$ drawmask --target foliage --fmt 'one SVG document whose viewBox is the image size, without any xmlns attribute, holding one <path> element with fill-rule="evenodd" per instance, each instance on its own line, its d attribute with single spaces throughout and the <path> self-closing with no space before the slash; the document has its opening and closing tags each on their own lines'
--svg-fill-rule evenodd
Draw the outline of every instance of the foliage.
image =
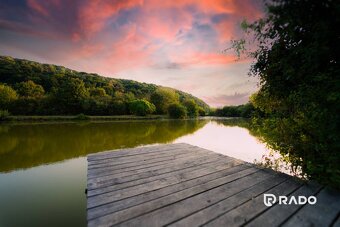
<svg viewBox="0 0 340 227">
<path fill-rule="evenodd" d="M 0 121 L 7 119 L 8 116 L 10 116 L 10 112 L 9 114 L 8 110 L 0 110 Z"/>
<path fill-rule="evenodd" d="M 89 91 L 90 95 L 94 97 L 103 97 L 107 96 L 106 91 L 104 88 L 96 87 L 95 88 L 91 88 Z"/>
<path fill-rule="evenodd" d="M 17 99 L 17 95 L 16 91 L 9 86 L 4 85 L 0 84 L 0 108 L 7 108 L 10 104 L 12 102 L 16 100 Z"/>
<path fill-rule="evenodd" d="M 179 97 L 174 90 L 167 88 L 158 88 L 151 96 L 151 100 L 154 104 L 156 107 L 157 113 L 162 114 L 166 113 L 169 105 L 171 104 L 179 101 Z"/>
<path fill-rule="evenodd" d="M 187 115 L 190 117 L 197 117 L 198 115 L 198 105 L 192 100 L 186 100 L 183 104 L 187 110 Z"/>
<path fill-rule="evenodd" d="M 16 89 L 19 95 L 26 98 L 39 98 L 43 96 L 45 92 L 42 86 L 40 85 L 35 84 L 33 81 L 29 80 L 29 81 L 22 82 L 17 84 L 16 87 Z"/>
<path fill-rule="evenodd" d="M 79 72 L 60 66 L 44 64 L 5 56 L 0 56 L 0 83 L 6 84 L 0 86 L 0 102 L 1 108 L 5 108 L 15 115 L 63 115 L 83 113 L 89 115 L 120 115 L 129 114 L 129 103 L 138 99 L 144 99 L 150 101 L 151 95 L 159 94 L 162 102 L 158 102 L 162 113 L 166 113 L 168 105 L 172 102 L 183 102 L 183 100 L 192 99 L 197 105 L 205 110 L 209 110 L 209 106 L 201 100 L 191 95 L 184 92 L 169 88 L 160 87 L 152 84 L 140 83 L 135 81 L 109 78 L 102 77 L 96 74 L 91 74 L 83 72 Z"/>
<path fill-rule="evenodd" d="M 140 116 L 146 116 L 147 114 L 151 114 L 156 111 L 155 105 L 147 101 L 147 100 L 142 99 L 140 100 L 135 100 L 131 102 L 130 101 L 129 108 L 131 113 Z"/>
<path fill-rule="evenodd" d="M 199 116 L 206 116 L 206 114 L 207 114 L 205 109 L 201 107 L 198 107 L 198 110 Z"/>
<path fill-rule="evenodd" d="M 300 166 L 304 174 L 311 178 L 340 188 L 340 148 L 339 127 L 340 83 L 339 79 L 340 69 L 340 50 L 338 29 L 340 25 L 340 3 L 335 0 L 325 1 L 307 0 L 303 1 L 287 0 L 274 0 L 267 3 L 267 16 L 247 26 L 247 30 L 253 32 L 258 48 L 250 54 L 256 59 L 251 69 L 251 74 L 260 78 L 261 87 L 259 92 L 250 99 L 256 108 L 263 112 L 262 118 L 255 118 L 255 127 L 271 138 L 269 145 L 283 154 L 288 156 L 294 166 Z"/>
<path fill-rule="evenodd" d="M 222 108 L 217 108 L 213 114 L 213 115 L 223 117 L 237 117 L 250 118 L 253 114 L 255 110 L 254 111 L 254 107 L 251 103 L 247 103 L 247 104 L 235 106 L 225 106 Z"/>
<path fill-rule="evenodd" d="M 80 114 L 79 114 L 73 119 L 78 120 L 89 120 L 90 119 L 89 116 L 86 115 L 82 113 Z"/>
<path fill-rule="evenodd" d="M 182 105 L 178 103 L 173 103 L 168 106 L 168 113 L 171 118 L 180 119 L 186 118 L 187 114 L 187 112 L 186 108 Z"/>
</svg>

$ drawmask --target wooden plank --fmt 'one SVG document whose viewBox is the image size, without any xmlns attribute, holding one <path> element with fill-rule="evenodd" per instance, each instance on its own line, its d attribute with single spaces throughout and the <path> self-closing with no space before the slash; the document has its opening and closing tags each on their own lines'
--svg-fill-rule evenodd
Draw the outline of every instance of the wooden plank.
<svg viewBox="0 0 340 227">
<path fill-rule="evenodd" d="M 138 155 L 142 155 L 147 153 L 156 152 L 160 150 L 166 149 L 170 150 L 173 149 L 177 149 L 184 148 L 192 146 L 184 143 L 178 143 L 176 144 L 169 144 L 152 146 L 138 147 L 134 148 L 120 149 L 107 151 L 93 154 L 89 154 L 87 157 L 88 161 L 91 161 L 104 159 L 112 157 L 120 157 Z"/>
<path fill-rule="evenodd" d="M 113 171 L 108 171 L 108 173 L 104 175 L 100 174 L 101 175 L 95 175 L 94 177 L 88 178 L 88 182 L 92 182 L 92 181 L 96 182 L 108 179 L 112 176 L 117 177 L 123 177 L 128 175 L 135 174 L 143 173 L 149 171 L 157 170 L 165 168 L 172 167 L 178 165 L 184 165 L 189 163 L 195 160 L 198 160 L 203 159 L 209 157 L 216 157 L 216 155 L 214 154 L 207 154 L 203 155 L 199 155 L 201 156 L 194 155 L 190 155 L 178 158 L 179 159 L 171 160 L 161 165 L 153 165 L 147 166 L 143 168 L 131 168 L 125 169 L 125 168 Z"/>
<path fill-rule="evenodd" d="M 331 226 L 334 227 L 340 227 L 340 212 L 339 210 L 337 217 L 334 221 L 334 224 L 333 222 Z"/>
<path fill-rule="evenodd" d="M 210 172 L 196 171 L 184 178 L 178 183 L 167 186 L 151 191 L 114 202 L 90 209 L 88 213 L 88 220 L 92 219 L 111 213 L 144 203 L 164 196 L 196 186 L 202 184 L 215 180 L 246 169 L 251 167 L 248 165 L 242 165 L 244 164 L 231 167 L 226 167 L 225 169 L 215 172 Z"/>
<path fill-rule="evenodd" d="M 317 203 L 313 205 L 306 205 L 291 217 L 287 222 L 282 225 L 285 226 L 329 226 L 339 213 L 340 209 L 340 195 L 337 191 L 326 188 L 321 190 L 321 192 L 317 194 Z"/>
<path fill-rule="evenodd" d="M 88 164 L 89 167 L 100 165 L 102 165 L 106 163 L 118 163 L 122 161 L 137 160 L 142 159 L 146 159 L 154 157 L 160 157 L 174 155 L 176 154 L 191 153 L 198 151 L 203 151 L 203 149 L 202 149 L 194 147 L 181 148 L 175 147 L 171 149 L 168 149 L 164 148 L 161 150 L 156 150 L 153 152 L 143 154 L 114 157 L 107 158 L 99 160 L 89 161 Z M 205 150 L 206 153 L 211 153 L 211 151 Z"/>
<path fill-rule="evenodd" d="M 230 211 L 222 215 L 206 224 L 206 226 L 222 226 L 226 223 L 228 223 L 228 226 L 240 226 L 247 223 L 250 220 L 269 208 L 264 205 L 263 198 L 263 193 L 253 199 Z M 267 193 L 273 194 L 277 196 L 282 195 L 287 195 L 300 187 L 301 184 L 293 180 L 289 180 L 273 188 L 266 192 Z"/>
<path fill-rule="evenodd" d="M 169 144 L 165 145 L 127 149 L 122 149 L 118 151 L 109 151 L 88 156 L 88 169 L 87 218 L 89 226 L 110 226 L 114 225 L 127 226 L 227 226 L 279 226 L 340 226 L 340 193 L 329 189 L 323 189 L 317 184 L 303 184 L 284 174 L 278 174 L 273 171 L 263 170 L 251 164 L 203 149 L 186 144 Z M 316 205 L 281 205 L 275 204 L 271 207 L 266 207 L 263 202 L 263 193 L 278 195 L 299 196 L 317 195 L 318 201 Z"/>
<path fill-rule="evenodd" d="M 88 165 L 89 170 L 101 168 L 105 168 L 111 166 L 121 165 L 129 163 L 148 162 L 146 161 L 161 159 L 161 160 L 165 158 L 170 160 L 172 159 L 176 159 L 177 156 L 181 156 L 193 153 L 201 154 L 204 153 L 209 153 L 208 151 L 204 150 L 198 150 L 194 148 L 189 148 L 187 149 L 183 149 L 165 153 L 153 155 L 139 156 L 126 157 L 114 159 L 109 159 L 110 161 L 108 162 L 95 164 L 93 165 Z"/>
<path fill-rule="evenodd" d="M 197 165 L 183 169 L 181 169 L 166 173 L 147 177 L 134 180 L 129 180 L 119 179 L 119 185 L 118 182 L 114 182 L 111 184 L 106 185 L 102 187 L 91 187 L 91 185 L 88 186 L 88 195 L 91 196 L 95 194 L 100 194 L 114 191 L 120 189 L 126 188 L 150 182 L 157 180 L 161 180 L 165 182 L 166 182 L 168 177 L 172 177 L 175 175 L 179 175 L 196 170 L 207 168 L 210 168 L 216 171 L 219 166 L 229 162 L 231 160 L 229 159 L 225 159 L 217 158 L 212 160 L 208 159 L 207 158 L 206 163 L 202 163 L 199 165 Z"/>
<path fill-rule="evenodd" d="M 271 226 L 278 226 L 280 225 L 300 208 L 303 206 L 301 205 L 280 205 L 276 204 L 246 225 L 247 226 L 254 226 L 252 227 L 268 225 Z M 304 184 L 303 186 L 288 196 L 308 196 L 313 195 L 319 191 L 320 190 L 320 186 L 315 184 Z"/>
<path fill-rule="evenodd" d="M 149 168 L 145 168 L 140 170 L 131 171 L 104 176 L 91 179 L 88 180 L 88 185 L 101 187 L 106 185 L 110 185 L 122 182 L 122 180 L 126 180 L 129 176 L 131 180 L 132 179 L 139 179 L 162 174 L 175 171 L 175 170 L 184 169 L 202 164 L 211 162 L 221 160 L 219 155 L 210 155 L 204 154 L 200 156 L 195 155 L 187 156 L 183 159 L 176 159 L 175 162 L 166 165 L 153 167 Z M 225 161 L 229 160 L 232 158 L 224 159 Z"/>
<path fill-rule="evenodd" d="M 183 162 L 190 159 L 197 158 L 195 155 L 191 154 L 187 154 L 174 159 L 170 159 L 165 161 L 157 162 L 152 162 L 148 164 L 134 165 L 129 164 L 127 167 L 123 166 L 116 166 L 104 168 L 99 171 L 96 170 L 92 170 L 91 173 L 88 173 L 88 179 L 90 180 L 93 178 L 100 178 L 105 176 L 118 174 L 126 172 L 131 172 L 136 171 L 136 172 L 145 170 L 153 168 L 161 168 L 164 166 L 169 166 L 173 165 L 178 162 Z M 217 154 L 210 154 L 214 156 Z M 209 154 L 204 155 L 205 156 Z M 219 156 L 222 157 L 222 155 Z"/>
<path fill-rule="evenodd" d="M 88 191 L 89 197 L 88 195 L 88 207 L 98 206 L 99 205 L 114 201 L 119 199 L 123 199 L 123 195 L 127 195 L 131 196 L 145 192 L 157 189 L 184 181 L 191 175 L 198 174 L 204 174 L 218 171 L 222 169 L 229 168 L 240 164 L 236 162 L 232 161 L 225 163 L 216 163 L 215 165 L 207 166 L 202 166 L 202 168 L 197 168 L 193 170 L 177 172 L 179 174 L 164 174 L 164 176 L 156 176 L 152 178 L 138 180 L 132 182 L 128 182 L 122 185 L 115 185 L 108 187 L 91 191 Z M 94 194 L 96 196 L 89 196 Z"/>
<path fill-rule="evenodd" d="M 214 204 L 212 204 L 208 207 L 181 219 L 177 220 L 169 225 L 178 227 L 183 226 L 200 226 L 219 216 L 256 197 L 270 189 L 286 181 L 288 177 L 280 174 L 276 174 L 271 177 L 240 192 L 232 196 L 226 198 Z M 263 224 L 258 226 L 264 226 Z"/>
<path fill-rule="evenodd" d="M 247 183 L 252 181 L 249 179 L 257 179 L 268 175 L 270 175 L 255 168 L 250 168 L 207 183 L 185 190 L 148 202 L 126 209 L 89 221 L 88 226 L 97 226 L 119 224 L 121 226 L 161 226 L 164 220 L 168 220 L 168 218 L 172 217 L 172 213 L 178 213 L 178 210 L 171 209 L 170 213 L 166 212 L 169 217 L 158 215 L 158 211 L 164 211 L 169 204 L 175 204 L 181 201 L 199 194 L 202 194 L 203 192 L 215 194 L 216 193 L 226 193 L 226 196 L 236 193 L 243 188 Z M 191 210 L 191 207 L 175 207 L 182 210 L 186 208 Z M 158 209 L 163 207 L 163 209 Z"/>
</svg>

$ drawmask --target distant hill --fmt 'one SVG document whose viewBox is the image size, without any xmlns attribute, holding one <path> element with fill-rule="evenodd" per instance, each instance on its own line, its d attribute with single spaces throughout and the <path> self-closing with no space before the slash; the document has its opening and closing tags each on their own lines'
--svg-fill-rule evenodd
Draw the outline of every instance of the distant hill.
<svg viewBox="0 0 340 227">
<path fill-rule="evenodd" d="M 37 85 L 42 85 L 45 95 L 50 94 L 54 94 L 54 96 L 58 96 L 57 91 L 61 85 L 63 80 L 70 78 L 74 78 L 83 81 L 85 88 L 89 91 L 93 91 L 97 92 L 101 90 L 105 90 L 105 96 L 111 97 L 116 100 L 120 97 L 122 99 L 143 99 L 150 100 L 150 97 L 160 86 L 152 84 L 143 83 L 131 80 L 120 79 L 104 77 L 93 73 L 80 72 L 60 66 L 49 64 L 43 64 L 36 62 L 22 59 L 18 59 L 7 56 L 0 56 L 0 84 L 5 84 L 15 89 L 17 88 L 19 83 L 23 82 L 32 81 Z M 187 93 L 175 89 L 167 88 L 178 94 L 180 102 L 189 99 L 194 100 L 196 104 L 207 111 L 209 107 L 204 101 Z"/>
</svg>

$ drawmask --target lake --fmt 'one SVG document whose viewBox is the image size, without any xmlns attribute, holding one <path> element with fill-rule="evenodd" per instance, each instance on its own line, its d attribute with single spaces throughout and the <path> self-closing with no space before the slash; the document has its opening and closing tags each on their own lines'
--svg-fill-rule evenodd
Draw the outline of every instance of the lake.
<svg viewBox="0 0 340 227">
<path fill-rule="evenodd" d="M 244 120 L 226 119 L 202 119 L 198 120 L 175 120 L 96 122 L 40 123 L 16 123 L 0 124 L 0 226 L 86 226 L 86 198 L 85 194 L 87 169 L 86 154 L 116 149 L 168 143 L 177 143 L 182 142 L 198 146 L 249 162 L 261 161 L 263 155 L 270 152 L 263 143 L 253 136 L 244 125 Z"/>
</svg>

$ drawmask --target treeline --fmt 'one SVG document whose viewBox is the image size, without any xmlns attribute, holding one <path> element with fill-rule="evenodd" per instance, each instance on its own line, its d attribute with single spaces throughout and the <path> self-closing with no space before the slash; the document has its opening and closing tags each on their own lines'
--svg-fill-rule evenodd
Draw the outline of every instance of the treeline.
<svg viewBox="0 0 340 227">
<path fill-rule="evenodd" d="M 102 77 L 96 74 L 92 74 L 71 70 L 64 67 L 47 64 L 41 64 L 36 62 L 8 57 L 0 56 L 0 109 L 2 114 L 6 114 L 6 111 L 14 115 L 72 115 L 82 113 L 88 115 L 120 115 L 133 114 L 137 115 L 158 114 L 168 114 L 182 118 L 187 116 L 194 117 L 200 114 L 203 115 L 209 110 L 209 106 L 201 100 L 187 93 L 173 89 L 134 81 Z M 168 111 L 170 105 L 176 106 L 175 111 Z M 178 114 L 170 114 L 174 112 Z"/>
<path fill-rule="evenodd" d="M 217 108 L 212 110 L 210 114 L 210 115 L 214 116 L 225 117 L 236 117 L 249 118 L 253 116 L 255 111 L 255 109 L 251 102 L 242 105 L 234 106 L 225 106 L 221 108 Z"/>
<path fill-rule="evenodd" d="M 271 148 L 280 152 L 292 165 L 293 169 L 301 170 L 303 176 L 340 188 L 340 140 L 339 136 L 340 88 L 339 76 L 340 72 L 340 56 L 339 33 L 335 28 L 340 27 L 340 2 L 336 0 L 322 1 L 313 1 L 273 0 L 266 3 L 266 16 L 251 24 L 242 24 L 247 30 L 247 34 L 252 34 L 251 43 L 258 44 L 257 48 L 250 54 L 255 60 L 250 73 L 260 79 L 260 90 L 250 98 L 256 109 L 261 111 L 263 115 L 254 117 L 252 127 L 261 135 Z M 247 42 L 241 40 L 239 48 L 242 52 L 242 44 Z"/>
</svg>

